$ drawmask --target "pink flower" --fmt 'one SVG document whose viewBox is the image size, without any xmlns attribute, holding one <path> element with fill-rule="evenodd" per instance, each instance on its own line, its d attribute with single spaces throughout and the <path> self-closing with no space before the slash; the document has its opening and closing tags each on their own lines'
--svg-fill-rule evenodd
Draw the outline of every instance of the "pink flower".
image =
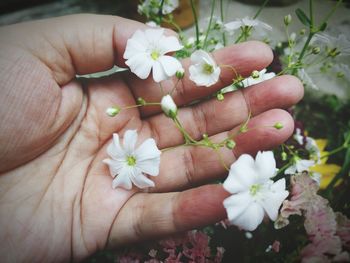
<svg viewBox="0 0 350 263">
<path fill-rule="evenodd" d="M 350 222 L 345 216 L 338 216 L 336 221 L 336 215 L 330 206 L 327 200 L 317 194 L 318 186 L 316 182 L 306 173 L 302 173 L 291 177 L 291 184 L 292 188 L 290 200 L 284 201 L 281 210 L 280 218 L 276 222 L 275 227 L 280 228 L 288 224 L 288 216 L 295 214 L 305 216 L 304 226 L 309 239 L 310 243 L 303 248 L 301 252 L 302 259 L 302 263 L 321 262 L 332 262 L 341 259 L 349 260 L 349 254 L 342 250 L 342 242 L 349 245 L 350 236 L 349 232 L 350 226 Z"/>
</svg>

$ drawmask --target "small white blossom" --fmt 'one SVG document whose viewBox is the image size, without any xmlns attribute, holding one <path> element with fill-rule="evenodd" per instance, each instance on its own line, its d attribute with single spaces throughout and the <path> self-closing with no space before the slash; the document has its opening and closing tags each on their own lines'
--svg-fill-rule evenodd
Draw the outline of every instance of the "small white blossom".
<svg viewBox="0 0 350 263">
<path fill-rule="evenodd" d="M 176 37 L 172 36 L 164 36 L 164 29 L 148 29 L 144 31 L 137 30 L 127 42 L 124 57 L 127 61 L 125 63 L 129 66 L 131 71 L 137 75 L 140 79 L 146 79 L 152 70 L 154 82 L 159 82 L 169 78 L 175 74 L 182 66 L 180 62 L 175 58 L 166 54 L 170 52 L 177 51 L 183 48 Z"/>
<path fill-rule="evenodd" d="M 230 223 L 248 231 L 254 231 L 263 219 L 266 213 L 272 221 L 277 219 L 279 209 L 284 199 L 290 194 L 285 189 L 286 187 L 284 178 L 274 182 L 270 179 L 276 175 L 276 163 L 272 151 L 268 152 L 259 152 L 254 160 L 250 155 L 244 154 L 234 163 L 231 166 L 229 174 L 223 185 L 226 190 L 233 195 L 224 200 L 223 204 L 226 209 Z"/>
<path fill-rule="evenodd" d="M 252 19 L 248 17 L 245 17 L 241 19 L 237 19 L 227 23 L 224 25 L 225 29 L 229 32 L 232 32 L 240 28 L 248 27 L 265 29 L 268 30 L 272 30 L 272 27 L 269 25 L 263 22 L 256 19 Z"/>
<path fill-rule="evenodd" d="M 297 173 L 297 172 L 300 173 L 304 171 L 308 171 L 311 166 L 315 165 L 315 161 L 311 160 L 302 159 L 298 157 L 293 157 L 293 164 L 286 169 L 284 173 L 287 174 L 291 174 L 293 175 Z"/>
<path fill-rule="evenodd" d="M 173 118 L 176 117 L 177 113 L 177 106 L 174 101 L 172 97 L 169 94 L 164 96 L 163 97 L 161 101 L 161 107 L 166 116 Z"/>
<path fill-rule="evenodd" d="M 312 88 L 317 90 L 319 89 L 308 74 L 306 73 L 305 69 L 301 68 L 303 69 L 299 69 L 297 72 L 298 77 L 301 79 L 304 84 Z"/>
<path fill-rule="evenodd" d="M 220 74 L 221 70 L 213 59 L 208 53 L 203 50 L 196 50 L 191 56 L 191 62 L 193 63 L 189 68 L 190 77 L 189 78 L 199 86 L 206 86 L 208 87 L 214 84 L 218 81 Z"/>
<path fill-rule="evenodd" d="M 296 132 L 293 136 L 294 139 L 301 145 L 305 144 L 304 143 L 304 137 L 301 132 L 301 129 L 297 128 L 296 131 Z"/>
<path fill-rule="evenodd" d="M 306 143 L 305 147 L 308 151 L 310 155 L 310 159 L 311 158 L 319 164 L 321 163 L 321 152 L 317 145 L 316 141 L 312 138 L 310 137 L 306 137 Z"/>
<path fill-rule="evenodd" d="M 257 70 L 256 73 L 257 73 L 256 76 L 251 76 L 247 78 L 242 81 L 243 86 L 246 87 L 257 84 L 266 80 L 268 80 L 274 77 L 275 77 L 276 74 L 274 72 L 266 73 L 267 70 L 265 69 L 262 70 L 258 72 Z"/>
<path fill-rule="evenodd" d="M 121 145 L 118 134 L 113 134 L 113 142 L 107 147 L 107 152 L 111 159 L 106 159 L 102 161 L 109 166 L 110 173 L 113 178 L 112 187 L 115 188 L 120 187 L 129 190 L 132 188 L 132 183 L 136 185 L 137 187 L 142 189 L 155 186 L 154 182 L 147 177 L 147 175 L 153 176 L 157 176 L 159 173 L 160 159 L 161 151 L 158 150 L 154 139 L 150 138 L 145 140 L 138 148 L 135 148 L 138 136 L 136 130 L 127 130 L 124 135 L 123 142 Z"/>
<path fill-rule="evenodd" d="M 314 36 L 312 44 L 315 45 L 320 44 L 318 45 L 325 46 L 328 51 L 334 50 L 334 52 L 339 52 L 339 56 L 343 56 L 350 55 L 350 42 L 346 37 L 344 34 L 340 34 L 340 35 L 336 37 L 328 35 L 324 33 L 319 33 Z"/>
<path fill-rule="evenodd" d="M 154 21 L 149 21 L 145 23 L 147 25 L 154 28 L 159 28 L 160 26 Z"/>
</svg>

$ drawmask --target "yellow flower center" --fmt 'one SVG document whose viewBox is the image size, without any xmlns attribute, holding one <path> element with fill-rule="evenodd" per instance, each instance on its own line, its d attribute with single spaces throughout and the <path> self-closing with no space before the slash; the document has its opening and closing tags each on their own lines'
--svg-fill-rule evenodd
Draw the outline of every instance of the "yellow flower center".
<svg viewBox="0 0 350 263">
<path fill-rule="evenodd" d="M 204 73 L 209 75 L 213 73 L 214 71 L 214 67 L 211 65 L 207 63 L 206 62 L 203 66 L 203 71 Z"/>
<path fill-rule="evenodd" d="M 157 60 L 158 59 L 160 55 L 158 51 L 152 51 L 151 56 L 151 57 L 153 60 Z"/>
<path fill-rule="evenodd" d="M 250 194 L 253 196 L 255 196 L 260 189 L 260 185 L 259 184 L 255 184 L 251 186 L 250 189 Z"/>
<path fill-rule="evenodd" d="M 136 162 L 136 158 L 133 156 L 127 156 L 126 160 L 128 165 L 131 166 L 135 166 Z"/>
</svg>

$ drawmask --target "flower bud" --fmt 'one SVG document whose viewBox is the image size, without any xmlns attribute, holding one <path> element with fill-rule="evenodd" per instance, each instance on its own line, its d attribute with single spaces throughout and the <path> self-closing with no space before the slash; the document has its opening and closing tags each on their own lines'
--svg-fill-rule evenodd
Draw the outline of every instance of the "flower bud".
<svg viewBox="0 0 350 263">
<path fill-rule="evenodd" d="M 173 99 L 170 95 L 166 95 L 165 97 L 164 95 L 161 101 L 161 107 L 166 116 L 167 116 L 173 119 L 177 116 L 177 107 Z"/>
<path fill-rule="evenodd" d="M 224 95 L 221 93 L 219 93 L 216 95 L 217 99 L 217 100 L 222 101 L 224 100 Z"/>
<path fill-rule="evenodd" d="M 292 20 L 292 16 L 289 14 L 285 16 L 284 19 L 284 23 L 287 27 L 291 22 Z"/>
<path fill-rule="evenodd" d="M 279 122 L 275 123 L 275 125 L 273 127 L 279 130 L 280 129 L 282 129 L 284 127 L 282 123 Z"/>
<path fill-rule="evenodd" d="M 287 156 L 288 157 L 286 152 L 282 152 L 281 155 L 282 160 L 285 161 L 287 160 Z"/>
<path fill-rule="evenodd" d="M 182 68 L 180 68 L 177 72 L 176 70 L 176 74 L 175 74 L 178 79 L 182 79 L 183 78 L 185 74 L 185 70 Z"/>
<path fill-rule="evenodd" d="M 137 104 L 142 106 L 146 105 L 146 101 L 142 98 L 140 97 L 138 98 L 137 99 Z"/>
<path fill-rule="evenodd" d="M 225 145 L 226 145 L 227 148 L 231 150 L 236 146 L 236 143 L 232 140 L 227 140 Z"/>
<path fill-rule="evenodd" d="M 117 115 L 121 110 L 118 106 L 112 106 L 114 107 L 110 107 L 105 110 L 107 111 L 105 111 L 108 116 L 113 117 Z"/>
<path fill-rule="evenodd" d="M 251 77 L 254 79 L 256 79 L 260 77 L 259 71 L 255 70 L 251 73 Z"/>
<path fill-rule="evenodd" d="M 319 54 L 320 52 L 320 48 L 318 47 L 314 47 L 312 50 L 312 54 Z"/>
<path fill-rule="evenodd" d="M 300 31 L 300 35 L 305 35 L 306 31 L 306 29 L 301 29 Z"/>
</svg>

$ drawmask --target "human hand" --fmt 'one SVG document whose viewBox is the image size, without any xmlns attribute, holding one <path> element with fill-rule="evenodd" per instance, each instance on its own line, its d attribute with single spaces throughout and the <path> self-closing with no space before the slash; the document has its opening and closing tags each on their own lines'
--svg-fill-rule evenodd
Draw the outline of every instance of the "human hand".
<svg viewBox="0 0 350 263">
<path fill-rule="evenodd" d="M 115 118 L 108 117 L 105 113 L 106 108 L 113 105 L 126 106 L 135 104 L 136 97 L 142 97 L 148 101 L 159 101 L 163 95 L 152 79 L 140 80 L 130 72 L 118 73 L 104 78 L 81 80 L 75 78 L 76 74 L 87 74 L 111 68 L 114 64 L 124 66 L 123 55 L 127 39 L 143 24 L 117 17 L 89 15 L 76 15 L 3 27 L 0 31 L 0 84 L 1 88 L 0 105 L 1 112 L 0 129 L 0 226 L 1 254 L 4 261 L 56 261 L 81 260 L 99 249 L 110 248 L 138 241 L 162 236 L 214 223 L 226 217 L 222 202 L 228 195 L 221 185 L 204 185 L 208 182 L 223 178 L 227 173 L 210 149 L 198 147 L 177 147 L 162 154 L 159 176 L 154 179 L 156 186 L 148 193 L 111 188 L 112 177 L 102 160 L 106 158 L 106 148 L 115 132 L 122 135 L 127 129 L 138 129 L 140 141 L 151 136 L 156 140 L 159 150 L 184 143 L 182 135 L 158 107 L 135 108 L 123 111 Z M 250 127 L 272 126 L 276 122 L 283 122 L 284 128 L 280 130 L 265 128 L 254 129 L 235 138 L 237 146 L 233 151 L 220 149 L 225 163 L 230 164 L 242 153 L 252 153 L 278 145 L 288 138 L 293 130 L 293 121 L 289 114 L 279 108 L 288 108 L 300 100 L 303 94 L 302 84 L 295 78 L 288 76 L 277 77 L 246 89 L 225 95 L 225 100 L 220 102 L 214 99 L 192 106 L 186 106 L 192 101 L 207 96 L 231 82 L 234 76 L 231 70 L 223 68 L 219 83 L 209 88 L 198 88 L 185 76 L 173 96 L 178 106 L 182 106 L 177 115 L 192 137 L 199 139 L 205 132 L 215 140 L 226 138 L 228 133 L 236 131 L 251 111 L 253 117 L 249 123 Z M 213 55 L 218 64 L 232 65 L 241 75 L 248 75 L 253 71 L 266 67 L 272 60 L 272 52 L 264 43 L 248 42 L 216 51 Z M 187 72 L 189 61 L 185 59 L 182 63 Z M 171 86 L 171 81 L 165 81 L 163 87 Z"/>
</svg>

